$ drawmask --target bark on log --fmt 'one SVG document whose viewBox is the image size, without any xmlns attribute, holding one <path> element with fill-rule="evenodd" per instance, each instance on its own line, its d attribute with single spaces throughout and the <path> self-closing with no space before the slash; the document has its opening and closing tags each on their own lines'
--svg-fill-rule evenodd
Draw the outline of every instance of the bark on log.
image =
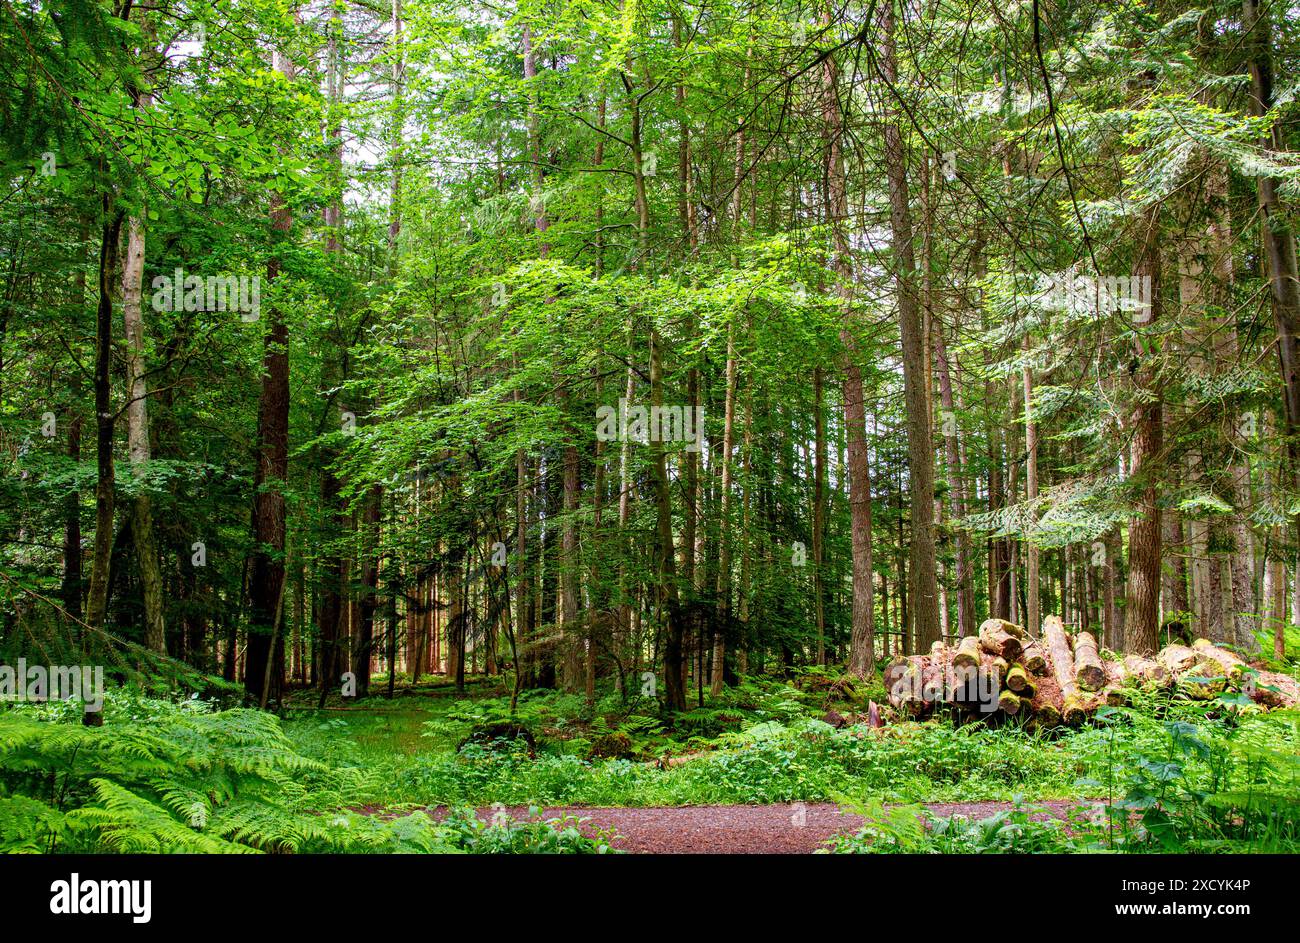
<svg viewBox="0 0 1300 943">
<path fill-rule="evenodd" d="M 980 663 L 980 639 L 975 636 L 969 636 L 962 639 L 952 661 L 954 667 L 977 667 Z"/>
<path fill-rule="evenodd" d="M 889 700 L 892 706 L 905 716 L 910 717 L 918 716 L 926 709 L 926 704 L 921 694 L 923 683 L 923 666 L 920 660 L 899 659 L 889 665 L 885 674 Z"/>
<path fill-rule="evenodd" d="M 1058 725 L 1061 721 L 1060 710 L 1050 701 L 1044 700 L 1034 708 L 1034 714 L 1035 720 L 1040 726 L 1049 727 Z"/>
<path fill-rule="evenodd" d="M 994 655 L 1003 657 L 1009 662 L 1017 660 L 1021 653 L 1022 647 L 1019 639 L 1004 628 L 1005 623 L 1001 620 L 988 620 L 980 626 L 979 643 L 984 650 Z"/>
<path fill-rule="evenodd" d="M 1256 681 L 1254 698 L 1258 702 L 1270 707 L 1294 705 L 1300 702 L 1300 682 L 1288 675 L 1274 672 L 1260 671 Z M 1264 686 L 1277 690 L 1266 690 Z"/>
<path fill-rule="evenodd" d="M 1146 684 L 1182 682 L 1180 689 L 1185 697 L 1209 699 L 1228 687 L 1224 674 L 1234 679 L 1233 687 L 1247 693 L 1265 709 L 1300 704 L 1300 682 L 1285 675 L 1253 669 L 1237 655 L 1200 641 L 1194 646 L 1170 645 L 1153 659 L 1130 655 L 1123 659 L 1103 658 L 1092 635 L 1081 632 L 1072 645 L 1059 616 L 1044 619 L 1042 639 L 1025 645 L 1020 661 L 1004 656 L 1000 650 L 1007 641 L 1019 642 L 1001 620 L 987 620 L 981 627 L 982 637 L 964 637 L 957 648 L 932 644 L 930 654 L 895 659 L 884 672 L 891 703 L 904 717 L 922 717 L 946 700 L 972 714 L 986 715 L 994 711 L 1031 717 L 1036 727 L 1081 723 L 1101 705 L 1123 705 L 1135 687 Z M 1039 663 L 1034 654 L 1043 660 L 1040 675 L 1034 676 L 1031 665 Z"/>
<path fill-rule="evenodd" d="M 1105 685 L 1106 675 L 1094 636 L 1088 632 L 1079 632 L 1075 639 L 1074 653 L 1075 679 L 1081 689 L 1090 692 L 1099 691 Z"/>
<path fill-rule="evenodd" d="M 1073 669 L 1074 663 L 1068 640 L 1060 618 L 1055 616 L 1049 616 L 1044 619 L 1043 635 L 1051 661 L 1053 672 L 1064 697 L 1077 692 Z"/>
<path fill-rule="evenodd" d="M 1024 628 L 1020 626 L 1003 619 L 991 618 L 983 622 L 979 628 L 982 633 L 986 627 L 1000 629 L 1022 641 L 1026 640 L 1028 636 Z"/>
<path fill-rule="evenodd" d="M 1205 657 L 1178 678 L 1182 685 L 1181 690 L 1194 700 L 1208 700 L 1224 692 L 1227 687 L 1227 681 L 1222 666 L 1214 659 Z"/>
<path fill-rule="evenodd" d="M 1139 683 L 1164 683 L 1168 678 L 1168 670 L 1156 660 L 1133 654 L 1125 656 L 1123 664 L 1129 676 L 1137 679 Z"/>
<path fill-rule="evenodd" d="M 980 712 L 985 702 L 985 695 L 980 684 L 980 666 L 965 665 L 953 668 L 952 698 L 954 703 L 968 710 Z"/>
<path fill-rule="evenodd" d="M 1061 720 L 1070 725 L 1080 723 L 1086 715 L 1074 673 L 1074 661 L 1061 619 L 1056 616 L 1049 616 L 1044 619 L 1043 628 L 1043 637 L 1046 642 L 1054 677 L 1062 693 Z"/>
<path fill-rule="evenodd" d="M 1021 660 L 1027 670 L 1035 674 L 1044 674 L 1047 669 L 1046 661 L 1041 648 L 1036 641 L 1026 644 L 1022 653 Z"/>
<path fill-rule="evenodd" d="M 1240 684 L 1245 671 L 1248 667 L 1242 659 L 1233 653 L 1217 647 L 1207 639 L 1197 639 L 1192 646 L 1193 650 L 1202 654 L 1218 663 L 1223 669 L 1229 679 L 1236 684 Z"/>
<path fill-rule="evenodd" d="M 1156 660 L 1169 673 L 1176 677 L 1181 675 L 1204 660 L 1205 656 L 1190 647 L 1177 644 L 1172 644 L 1157 652 Z"/>
<path fill-rule="evenodd" d="M 1010 664 L 1003 656 L 998 656 L 993 659 L 993 667 L 997 672 L 998 678 L 1000 683 L 1005 683 L 1010 668 Z"/>
</svg>

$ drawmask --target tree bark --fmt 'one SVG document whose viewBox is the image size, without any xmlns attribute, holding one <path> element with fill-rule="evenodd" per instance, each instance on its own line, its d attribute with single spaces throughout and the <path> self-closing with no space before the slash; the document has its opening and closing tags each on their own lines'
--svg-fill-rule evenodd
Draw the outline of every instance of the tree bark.
<svg viewBox="0 0 1300 943">
<path fill-rule="evenodd" d="M 967 486 L 964 474 L 964 453 L 956 420 L 956 410 L 952 379 L 952 371 L 941 324 L 934 332 L 937 372 L 942 408 L 952 415 L 951 434 L 945 434 L 945 458 L 953 495 L 951 516 L 962 518 L 968 514 Z M 975 631 L 975 603 L 970 534 L 965 528 L 957 530 L 956 573 L 958 604 L 958 637 L 964 637 Z"/>
<path fill-rule="evenodd" d="M 1268 264 L 1268 277 L 1278 346 L 1285 407 L 1285 430 L 1292 481 L 1300 474 L 1300 456 L 1296 442 L 1300 427 L 1300 284 L 1294 235 L 1278 196 L 1278 178 L 1262 175 L 1256 178 L 1257 195 L 1261 218 L 1260 231 Z M 1243 27 L 1246 33 L 1245 47 L 1251 80 L 1250 111 L 1252 116 L 1263 116 L 1274 106 L 1272 26 L 1268 10 L 1257 0 L 1243 0 Z M 1281 155 L 1285 150 L 1282 121 L 1274 121 L 1271 127 L 1271 138 L 1262 144 L 1265 148 Z M 1300 537 L 1300 518 L 1299 514 L 1294 521 Z"/>
<path fill-rule="evenodd" d="M 94 385 L 96 420 L 96 443 L 97 467 L 95 536 L 86 611 L 86 623 L 96 629 L 102 626 L 106 616 L 109 591 L 109 575 L 114 538 L 115 474 L 113 460 L 114 414 L 110 405 L 112 349 L 112 275 L 117 263 L 117 248 L 122 218 L 113 208 L 110 196 L 106 192 L 102 202 L 103 217 L 99 260 Z"/>
<path fill-rule="evenodd" d="M 852 567 L 852 619 L 848 670 L 860 678 L 875 674 L 875 624 L 872 556 L 871 483 L 866 437 L 865 408 L 861 369 L 856 361 L 857 345 L 851 329 L 852 269 L 849 240 L 845 229 L 848 224 L 847 186 L 842 155 L 843 122 L 838 97 L 838 64 L 828 55 L 822 68 L 824 133 L 826 141 L 827 216 L 833 230 L 835 256 L 831 267 L 837 277 L 836 289 L 844 305 L 840 338 L 844 351 L 841 362 L 843 407 L 847 441 Z M 830 7 L 823 7 L 822 22 L 828 27 L 832 21 Z"/>
<path fill-rule="evenodd" d="M 123 317 L 127 349 L 126 368 L 128 455 L 134 472 L 141 473 L 147 469 L 151 456 L 147 408 L 147 387 L 144 358 L 144 327 L 141 297 L 146 241 L 143 219 L 132 214 L 127 223 L 127 251 L 123 266 Z M 139 566 L 144 607 L 144 643 L 151 651 L 166 654 L 162 577 L 153 532 L 151 502 L 148 493 L 141 489 L 134 500 L 132 508 L 132 534 Z M 141 96 L 137 107 L 147 106 L 148 96 Z"/>
<path fill-rule="evenodd" d="M 259 400 L 253 534 L 254 547 L 249 577 L 250 625 L 245 666 L 245 691 L 261 703 L 279 700 L 283 642 L 273 649 L 271 628 L 275 621 L 285 574 L 283 558 L 286 530 L 284 487 L 287 479 L 288 453 L 288 426 L 290 402 L 288 345 L 289 335 L 285 314 L 278 304 L 270 307 L 264 343 L 261 395 Z M 284 251 L 292 226 L 292 215 L 283 195 L 277 192 L 271 195 L 270 221 L 277 241 L 267 265 L 268 283 L 279 277 L 281 269 L 279 253 Z M 292 83 L 296 69 L 285 53 L 276 50 L 274 68 Z M 269 674 L 271 690 L 263 691 L 263 678 L 267 676 L 268 661 L 274 662 Z"/>
<path fill-rule="evenodd" d="M 1022 371 L 1026 441 L 1026 499 L 1032 508 L 1038 496 L 1038 427 L 1032 412 L 1034 378 L 1029 356 L 1033 349 L 1027 332 L 1022 343 L 1026 358 Z M 1039 551 L 1032 534 L 1025 534 L 1026 563 L 1026 605 L 1025 624 L 1032 635 L 1037 635 L 1041 619 L 1039 596 Z M 1036 519 L 1036 514 L 1030 513 L 1030 519 Z"/>
<path fill-rule="evenodd" d="M 1136 356 L 1142 361 L 1134 378 L 1140 401 L 1133 407 L 1132 477 L 1139 479 L 1141 487 L 1136 513 L 1130 523 L 1129 550 L 1129 576 L 1126 590 L 1124 644 L 1125 652 L 1148 655 L 1159 649 L 1159 601 L 1162 543 L 1161 509 L 1158 503 L 1159 461 L 1163 446 L 1163 415 L 1161 394 L 1156 385 L 1155 366 L 1144 354 L 1139 340 Z M 1161 278 L 1160 247 L 1158 239 L 1159 207 L 1147 214 L 1141 258 L 1137 270 L 1138 276 L 1149 280 L 1149 307 L 1146 325 L 1154 324 L 1161 315 Z M 1139 329 L 1139 338 L 1147 332 Z"/>
<path fill-rule="evenodd" d="M 891 104 L 886 110 L 884 133 L 885 164 L 889 183 L 890 221 L 904 370 L 904 395 L 907 417 L 909 478 L 912 516 L 910 593 L 917 648 L 924 651 L 940 638 L 937 604 L 936 538 L 934 520 L 934 462 L 929 398 L 926 383 L 928 361 L 917 295 L 909 191 L 902 131 Z M 896 87 L 898 79 L 895 45 L 893 0 L 888 0 L 880 7 L 881 71 L 886 84 Z"/>
<path fill-rule="evenodd" d="M 725 383 L 724 428 L 722 445 L 719 520 L 719 562 L 717 578 L 717 624 L 714 630 L 710 692 L 716 698 L 722 693 L 724 677 L 725 649 L 725 632 L 731 615 L 731 555 L 729 518 L 731 505 L 732 475 L 732 456 L 734 436 L 734 423 L 737 382 L 737 363 L 733 326 L 729 324 Z"/>
</svg>

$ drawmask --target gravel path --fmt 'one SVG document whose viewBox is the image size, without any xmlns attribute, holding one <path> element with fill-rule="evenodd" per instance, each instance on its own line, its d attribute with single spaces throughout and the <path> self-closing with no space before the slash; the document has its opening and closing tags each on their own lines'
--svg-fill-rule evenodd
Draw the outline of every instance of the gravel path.
<svg viewBox="0 0 1300 943">
<path fill-rule="evenodd" d="M 814 851 L 835 835 L 857 831 L 861 819 L 830 803 L 630 808 L 550 807 L 540 810 L 543 820 L 567 815 L 581 819 L 581 829 L 589 835 L 596 829 L 613 829 L 618 835 L 612 846 L 630 853 L 729 853 L 806 854 Z M 964 815 L 971 818 L 982 818 L 1013 807 L 1009 802 L 927 804 L 926 808 L 937 817 Z M 1061 800 L 1033 803 L 1045 810 L 1039 817 L 1065 818 L 1079 806 L 1075 801 Z M 528 807 L 507 807 L 512 818 L 528 818 Z M 494 810 L 482 809 L 479 817 L 489 819 Z"/>
</svg>

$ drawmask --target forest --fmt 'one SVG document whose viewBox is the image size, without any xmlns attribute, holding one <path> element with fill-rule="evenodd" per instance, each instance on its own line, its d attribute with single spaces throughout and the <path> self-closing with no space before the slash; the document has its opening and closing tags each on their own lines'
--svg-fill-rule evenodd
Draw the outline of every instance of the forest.
<svg viewBox="0 0 1300 943">
<path fill-rule="evenodd" d="M 1298 853 L 1300 845 L 1300 4 L 1286 0 L 0 0 L 0 851 L 31 854 L 658 853 Z"/>
</svg>

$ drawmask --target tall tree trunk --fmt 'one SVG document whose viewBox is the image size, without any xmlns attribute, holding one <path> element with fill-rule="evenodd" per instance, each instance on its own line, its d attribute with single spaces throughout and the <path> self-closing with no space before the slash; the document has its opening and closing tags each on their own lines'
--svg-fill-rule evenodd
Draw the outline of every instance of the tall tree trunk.
<svg viewBox="0 0 1300 943">
<path fill-rule="evenodd" d="M 891 235 L 904 368 L 904 396 L 907 418 L 909 480 L 912 526 L 910 562 L 910 594 L 917 649 L 926 652 L 939 638 L 936 549 L 934 517 L 934 461 L 927 377 L 928 360 L 917 294 L 909 191 L 902 131 L 891 100 L 885 109 L 884 148 L 889 190 Z M 892 87 L 898 85 L 893 0 L 885 0 L 880 9 L 880 67 L 884 81 Z"/>
<path fill-rule="evenodd" d="M 1152 654 L 1159 648 L 1159 600 L 1162 545 L 1162 517 L 1158 500 L 1160 459 L 1163 446 L 1163 412 L 1155 365 L 1147 357 L 1135 376 L 1135 386 L 1142 398 L 1133 408 L 1132 477 L 1139 479 L 1141 488 L 1136 513 L 1130 523 L 1129 544 L 1129 571 L 1125 607 L 1124 650 L 1132 653 Z M 1161 315 L 1161 263 L 1159 237 L 1159 207 L 1147 214 L 1137 275 L 1149 282 L 1149 309 L 1145 324 L 1154 324 Z M 1144 353 L 1139 342 L 1136 356 L 1142 358 Z"/>
<path fill-rule="evenodd" d="M 651 442 L 653 483 L 656 503 L 656 543 L 660 589 L 666 616 L 666 628 L 663 659 L 665 680 L 665 701 L 669 710 L 685 710 L 686 694 L 681 678 L 682 658 L 682 616 L 677 581 L 671 514 L 671 505 L 666 458 L 662 443 L 656 440 Z M 661 342 L 656 329 L 650 328 L 650 373 L 652 406 L 661 407 L 663 402 L 663 374 Z"/>
<path fill-rule="evenodd" d="M 264 343 L 261 395 L 259 400 L 253 534 L 254 546 L 249 577 L 250 625 L 245 666 L 245 690 L 262 703 L 279 700 L 283 644 L 273 645 L 273 631 L 285 576 L 283 557 L 286 529 L 284 486 L 287 478 L 288 456 L 289 385 L 288 328 L 283 309 L 276 304 L 270 308 Z M 285 251 L 292 225 L 292 215 L 283 195 L 272 192 L 270 215 L 276 243 L 266 267 L 269 283 L 279 277 L 281 269 L 279 253 Z M 295 78 L 295 67 L 287 55 L 276 49 L 274 67 L 290 83 Z M 270 690 L 265 689 L 264 678 L 270 676 Z"/>
<path fill-rule="evenodd" d="M 403 17 L 402 0 L 392 0 L 390 24 L 392 32 L 393 59 L 390 72 L 390 96 L 393 110 L 392 127 L 390 134 L 389 152 L 391 165 L 388 240 L 390 274 L 396 272 L 397 256 L 397 241 L 400 234 L 402 222 L 401 210 L 403 175 L 403 135 L 405 120 L 404 80 L 405 66 L 403 39 Z"/>
<path fill-rule="evenodd" d="M 865 408 L 861 369 L 856 360 L 857 344 L 851 329 L 852 267 L 850 243 L 846 229 L 848 222 L 847 186 L 842 153 L 843 120 L 839 99 L 839 67 L 832 56 L 825 57 L 822 70 L 822 97 L 827 193 L 826 214 L 833 232 L 835 257 L 831 266 L 837 277 L 836 290 L 845 304 L 839 337 L 844 350 L 841 361 L 843 409 L 847 440 L 853 594 L 849 662 L 849 670 L 862 678 L 875 673 L 875 616 L 872 556 L 871 482 L 866 437 Z M 830 26 L 833 18 L 829 6 L 823 6 L 822 25 Z"/>
<path fill-rule="evenodd" d="M 1032 366 L 1029 357 L 1033 348 L 1027 332 L 1022 345 L 1027 357 L 1022 369 L 1022 374 L 1026 436 L 1026 501 L 1032 508 L 1039 494 L 1038 471 L 1038 427 L 1032 411 L 1034 379 Z M 1039 590 L 1039 551 L 1032 534 L 1025 534 L 1026 562 L 1026 601 L 1025 626 L 1032 637 L 1039 636 L 1041 621 Z M 1036 521 L 1036 513 L 1031 512 L 1028 519 Z"/>
<path fill-rule="evenodd" d="M 354 653 L 353 670 L 356 676 L 358 696 L 365 697 L 369 694 L 374 643 L 375 618 L 378 607 L 379 579 L 383 488 L 373 484 L 365 496 L 362 517 L 361 538 L 362 550 L 360 615 L 357 645 Z"/>
<path fill-rule="evenodd" d="M 1268 266 L 1268 276 L 1284 394 L 1284 430 L 1288 447 L 1289 470 L 1294 487 L 1300 472 L 1300 447 L 1296 444 L 1300 429 L 1300 283 L 1294 234 L 1278 195 L 1279 179 L 1262 174 L 1255 179 L 1261 218 L 1260 231 Z M 1243 0 L 1243 27 L 1246 32 L 1245 47 L 1251 79 L 1250 112 L 1253 116 L 1264 116 L 1274 105 L 1272 25 L 1269 12 L 1259 0 Z M 1262 143 L 1266 149 L 1282 154 L 1285 150 L 1282 121 L 1274 121 L 1271 126 L 1271 139 Z M 1300 514 L 1293 520 L 1300 538 Z"/>
<path fill-rule="evenodd" d="M 962 518 L 968 514 L 967 486 L 964 474 L 964 452 L 956 419 L 956 410 L 951 368 L 941 323 L 934 332 L 937 372 L 942 408 L 950 415 L 945 417 L 944 431 L 946 464 L 952 492 L 952 516 Z M 957 539 L 955 576 L 958 596 L 958 637 L 964 637 L 975 632 L 975 603 L 970 534 L 963 527 L 956 532 Z"/>
<path fill-rule="evenodd" d="M 143 219 L 133 214 L 127 222 L 127 251 L 123 266 L 123 316 L 127 348 L 126 367 L 128 454 L 133 470 L 141 474 L 147 467 L 151 457 L 147 408 L 148 389 L 145 377 L 142 287 L 146 240 Z M 142 488 L 132 503 L 132 534 L 139 565 L 144 606 L 144 644 L 153 651 L 166 654 L 162 577 L 153 531 L 150 495 Z M 137 107 L 147 107 L 148 97 L 142 95 Z"/>
<path fill-rule="evenodd" d="M 69 614 L 78 619 L 82 616 L 83 570 L 82 535 L 80 515 L 81 494 L 78 489 L 70 492 L 64 503 L 63 575 L 60 595 L 63 606 Z M 79 464 L 81 457 L 82 418 L 80 401 L 83 390 L 78 373 L 74 375 L 71 388 L 72 404 L 65 419 L 67 433 L 66 454 L 73 464 Z M 86 303 L 86 277 L 84 268 L 79 265 L 72 281 L 75 303 L 80 307 Z M 82 222 L 81 243 L 88 242 L 89 222 Z"/>
<path fill-rule="evenodd" d="M 72 491 L 64 501 L 63 576 L 60 596 L 63 606 L 72 617 L 80 619 L 82 615 L 82 537 L 80 517 L 81 491 Z M 81 456 L 82 417 L 74 408 L 67 420 L 67 434 L 66 455 L 74 463 L 79 463 Z"/>
<path fill-rule="evenodd" d="M 96 315 L 96 335 L 94 385 L 96 420 L 97 481 L 96 488 L 96 526 L 86 613 L 86 624 L 96 628 L 102 626 L 106 616 L 109 592 L 109 575 L 114 538 L 115 474 L 113 461 L 114 415 L 110 402 L 112 350 L 112 275 L 117 263 L 117 246 L 123 217 L 113 208 L 110 195 L 106 193 L 101 204 L 103 215 L 98 275 L 98 303 Z"/>
<path fill-rule="evenodd" d="M 753 409 L 753 377 L 747 381 L 747 390 L 742 451 L 742 467 L 743 471 L 740 544 L 741 553 L 738 623 L 742 636 L 737 643 L 738 653 L 738 673 L 743 676 L 749 672 L 748 656 L 750 641 L 748 626 L 750 614 L 751 577 L 750 524 L 753 435 L 752 427 Z"/>
<path fill-rule="evenodd" d="M 814 448 L 813 452 L 814 472 L 813 518 L 812 525 L 813 590 L 817 648 L 816 661 L 818 665 L 826 665 L 825 634 L 825 605 L 822 570 L 824 553 L 823 540 L 825 525 L 825 491 L 827 451 L 824 408 L 824 386 L 822 369 L 815 366 L 813 375 L 814 397 Z"/>
<path fill-rule="evenodd" d="M 1119 570 L 1121 550 L 1121 538 L 1118 530 L 1113 528 L 1104 536 L 1105 554 L 1103 581 L 1103 631 L 1106 647 L 1117 652 L 1123 647 L 1122 622 L 1118 607 L 1118 585 L 1120 581 Z"/>
<path fill-rule="evenodd" d="M 144 222 L 140 216 L 131 215 L 127 224 L 127 250 L 123 265 L 123 316 L 126 345 L 126 413 L 128 429 L 128 456 L 134 473 L 146 470 L 151 457 L 147 405 L 148 396 L 144 350 L 144 324 L 141 298 L 146 242 Z M 144 643 L 150 650 L 163 654 L 167 653 L 161 569 L 154 537 L 150 495 L 142 488 L 132 503 L 132 534 L 139 566 L 144 612 Z M 143 113 L 152 106 L 153 96 L 148 90 L 132 83 L 130 88 L 136 113 Z M 140 51 L 153 55 L 152 24 L 142 19 L 141 30 L 145 38 Z"/>
<path fill-rule="evenodd" d="M 731 616 L 731 535 L 729 523 L 732 483 L 732 456 L 734 436 L 734 423 L 737 382 L 737 363 L 734 335 L 734 325 L 728 325 L 728 336 L 725 387 L 724 428 L 722 445 L 719 520 L 719 562 L 717 578 L 717 625 L 714 631 L 712 673 L 710 687 L 712 696 L 717 697 L 722 693 L 724 678 L 725 646 L 725 633 Z"/>
</svg>

